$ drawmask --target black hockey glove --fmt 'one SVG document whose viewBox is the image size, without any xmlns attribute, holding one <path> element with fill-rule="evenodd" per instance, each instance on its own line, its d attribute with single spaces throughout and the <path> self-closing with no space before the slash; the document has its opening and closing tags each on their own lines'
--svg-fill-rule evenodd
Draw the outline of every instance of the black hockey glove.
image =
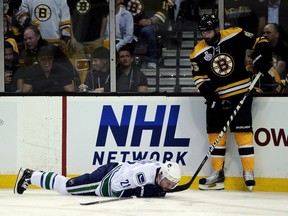
<svg viewBox="0 0 288 216">
<path fill-rule="evenodd" d="M 227 110 L 232 108 L 232 103 L 228 100 L 222 100 L 221 103 L 221 107 L 223 110 Z"/>
<path fill-rule="evenodd" d="M 207 101 L 206 103 L 209 108 L 214 109 L 218 108 L 219 109 L 227 110 L 232 108 L 232 104 L 229 100 L 225 100 L 218 99 L 211 101 Z"/>
<path fill-rule="evenodd" d="M 136 196 L 137 197 L 164 197 L 166 195 L 166 191 L 165 193 L 160 186 L 156 185 L 146 185 L 144 186 L 131 189 L 124 190 L 122 197 Z"/>
<path fill-rule="evenodd" d="M 163 197 L 166 195 L 166 191 L 165 193 L 160 186 L 156 185 L 145 185 L 144 188 L 144 192 L 143 197 Z"/>
<path fill-rule="evenodd" d="M 265 61 L 261 54 L 257 56 L 254 56 L 253 60 L 253 64 L 257 70 L 257 71 L 261 72 L 261 73 L 263 76 L 268 74 L 269 68 L 270 70 L 270 65 L 265 62 Z"/>
<path fill-rule="evenodd" d="M 262 75 L 268 75 L 268 73 L 270 69 L 272 66 L 271 62 L 272 60 L 272 54 L 273 52 L 271 48 L 268 43 L 264 43 L 257 43 L 255 50 L 252 52 L 250 57 L 252 58 L 254 67 L 255 67 L 258 72 L 261 72 Z"/>
</svg>

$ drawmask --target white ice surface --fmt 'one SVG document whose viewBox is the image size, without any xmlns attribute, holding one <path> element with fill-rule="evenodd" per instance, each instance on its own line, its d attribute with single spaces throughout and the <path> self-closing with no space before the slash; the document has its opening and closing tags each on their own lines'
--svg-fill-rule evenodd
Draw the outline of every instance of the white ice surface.
<svg viewBox="0 0 288 216">
<path fill-rule="evenodd" d="M 62 196 L 54 192 L 41 189 L 29 189 L 22 195 L 16 195 L 10 190 L 2 190 L 0 192 L 0 216 L 83 216 L 161 216 L 196 216 L 201 215 L 205 216 L 218 215 L 224 216 L 245 215 L 273 216 L 282 215 L 288 216 L 288 193 L 251 192 L 237 191 L 207 191 L 189 190 L 181 192 L 168 194 L 165 198 L 136 198 L 125 200 L 86 206 L 81 206 L 79 202 L 88 202 L 112 198 L 71 196 Z"/>
</svg>

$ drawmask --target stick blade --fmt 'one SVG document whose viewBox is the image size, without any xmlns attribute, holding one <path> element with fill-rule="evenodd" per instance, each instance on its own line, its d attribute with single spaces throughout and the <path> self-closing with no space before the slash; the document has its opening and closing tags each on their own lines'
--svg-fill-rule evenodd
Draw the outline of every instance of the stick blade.
<svg viewBox="0 0 288 216">
<path fill-rule="evenodd" d="M 130 199 L 134 198 L 132 197 L 119 197 L 121 198 L 117 198 L 107 199 L 99 200 L 91 202 L 80 203 L 80 205 L 86 206 L 88 205 L 92 205 L 105 203 L 119 201 Z"/>
</svg>

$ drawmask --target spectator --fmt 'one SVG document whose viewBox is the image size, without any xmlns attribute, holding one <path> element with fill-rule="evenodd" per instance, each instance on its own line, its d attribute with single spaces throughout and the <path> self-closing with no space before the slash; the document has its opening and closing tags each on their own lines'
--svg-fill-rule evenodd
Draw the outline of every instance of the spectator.
<svg viewBox="0 0 288 216">
<path fill-rule="evenodd" d="M 72 27 L 71 49 L 71 53 L 73 57 L 81 58 L 86 57 L 92 53 L 96 48 L 103 46 L 103 39 L 106 28 L 107 22 L 107 16 L 109 12 L 109 7 L 106 0 L 88 0 L 84 1 L 66 0 L 69 7 L 71 17 Z"/>
<path fill-rule="evenodd" d="M 168 1 L 152 0 L 147 0 L 139 1 L 129 0 L 127 3 L 127 9 L 132 13 L 134 21 L 134 35 L 137 37 L 136 42 L 140 38 L 146 40 L 148 45 L 148 59 L 147 68 L 156 68 L 157 56 L 157 30 L 159 26 L 164 25 L 166 21 L 167 11 L 171 4 L 168 3 Z M 174 7 L 174 2 L 173 5 Z"/>
<path fill-rule="evenodd" d="M 268 23 L 274 23 L 278 24 L 282 26 L 285 33 L 282 36 L 285 41 L 288 41 L 288 36 L 287 38 L 288 30 L 288 17 L 287 15 L 288 1 L 284 0 L 260 0 L 264 6 L 265 16 L 261 21 L 260 26 L 263 31 L 265 25 Z"/>
<path fill-rule="evenodd" d="M 17 13 L 18 9 L 21 4 L 22 0 L 15 0 L 9 1 L 11 0 L 5 0 L 4 3 L 4 21 L 3 19 L 4 25 L 4 31 L 5 37 L 9 38 L 13 38 L 16 40 L 18 48 L 20 52 L 24 49 L 23 34 L 23 27 L 19 25 L 15 15 Z"/>
<path fill-rule="evenodd" d="M 118 59 L 119 65 L 116 72 L 117 76 L 117 92 L 148 92 L 148 88 L 147 79 L 143 72 L 139 71 L 139 66 L 134 63 L 133 55 L 131 49 L 127 46 L 123 46 L 119 51 Z"/>
<path fill-rule="evenodd" d="M 63 52 L 67 51 L 66 50 L 66 45 L 70 38 L 70 16 L 69 9 L 67 5 L 66 1 L 53 0 L 45 1 L 45 3 L 40 0 L 22 0 L 19 10 L 16 16 L 19 23 L 25 28 L 31 25 L 35 25 L 39 27 L 43 39 L 60 47 Z"/>
<path fill-rule="evenodd" d="M 19 55 L 16 41 L 10 42 L 11 40 L 12 39 L 8 40 L 8 38 L 4 43 L 4 74 L 5 88 L 5 92 L 16 92 L 17 90 L 17 83 L 16 74 L 18 67 L 18 55 Z"/>
<path fill-rule="evenodd" d="M 18 83 L 20 87 L 22 82 L 23 84 L 23 80 L 25 77 L 26 72 L 25 71 L 28 67 L 34 64 L 38 64 L 38 52 L 41 47 L 50 44 L 45 40 L 43 39 L 41 34 L 37 26 L 30 26 L 26 28 L 25 27 L 23 34 L 25 46 L 25 51 L 24 49 L 20 55 L 19 63 L 24 67 L 21 67 L 21 72 L 19 72 Z M 73 73 L 73 67 L 70 61 L 66 56 L 60 49 L 60 48 L 54 45 L 56 50 L 54 58 L 54 61 L 63 64 L 70 73 L 72 78 L 74 76 Z"/>
<path fill-rule="evenodd" d="M 27 75 L 25 79 L 24 78 L 24 83 L 21 91 L 25 93 L 30 92 L 45 92 L 43 93 L 52 92 L 74 92 L 74 84 L 71 78 L 70 73 L 66 68 L 59 64 L 54 61 L 55 54 L 56 50 L 55 46 L 52 44 L 42 46 L 39 50 L 38 57 L 39 64 L 35 64 L 30 67 L 27 71 Z"/>
<path fill-rule="evenodd" d="M 269 45 L 271 46 L 273 50 L 273 54 L 272 58 L 273 62 L 273 65 L 275 69 L 279 75 L 281 80 L 280 84 L 280 88 L 277 91 L 282 92 L 285 87 L 286 83 L 285 79 L 286 79 L 287 75 L 287 71 L 288 53 L 288 48 L 286 44 L 284 42 L 281 36 L 282 32 L 283 32 L 282 27 L 275 23 L 270 23 L 265 26 L 264 29 L 263 34 L 264 32 L 264 36 L 268 41 Z"/>
<path fill-rule="evenodd" d="M 23 33 L 25 48 L 25 50 L 23 50 L 20 56 L 20 63 L 24 63 L 25 66 L 30 66 L 38 63 L 37 55 L 38 51 L 40 48 L 41 47 L 48 44 L 48 42 L 42 38 L 41 34 L 37 26 L 30 26 L 26 28 L 25 29 Z"/>
<path fill-rule="evenodd" d="M 115 0 L 115 4 L 116 24 L 116 50 L 119 51 L 119 48 L 123 47 L 124 45 L 131 44 L 132 47 L 132 45 L 134 28 L 133 21 L 133 17 L 131 13 L 125 9 L 125 8 L 121 3 L 122 0 Z M 109 19 L 107 23 L 108 23 L 105 35 L 105 40 L 109 40 L 109 30 L 110 32 L 109 25 Z"/>
<path fill-rule="evenodd" d="M 110 73 L 109 56 L 110 54 L 108 49 L 104 47 L 99 47 L 93 51 L 91 58 L 92 58 L 92 71 L 88 74 L 84 83 L 79 86 L 79 90 L 81 91 L 85 91 L 87 90 L 93 92 L 99 93 L 108 92 L 110 91 Z"/>
</svg>

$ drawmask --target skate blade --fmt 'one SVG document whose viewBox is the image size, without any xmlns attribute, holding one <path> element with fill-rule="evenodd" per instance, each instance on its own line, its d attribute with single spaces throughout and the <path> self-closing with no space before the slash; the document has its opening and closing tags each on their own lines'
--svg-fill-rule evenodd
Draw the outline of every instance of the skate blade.
<svg viewBox="0 0 288 216">
<path fill-rule="evenodd" d="M 208 185 L 205 185 L 199 184 L 198 188 L 201 190 L 224 190 L 225 186 L 224 188 L 224 183 L 223 183 L 219 182 L 221 183 L 216 183 Z"/>
<path fill-rule="evenodd" d="M 24 171 L 22 167 L 21 167 L 18 172 L 16 180 L 13 191 L 15 193 L 13 194 L 18 194 L 17 191 L 17 185 L 19 181 L 23 175 Z"/>
<path fill-rule="evenodd" d="M 252 192 L 254 187 L 255 186 L 246 186 L 249 192 Z"/>
</svg>

